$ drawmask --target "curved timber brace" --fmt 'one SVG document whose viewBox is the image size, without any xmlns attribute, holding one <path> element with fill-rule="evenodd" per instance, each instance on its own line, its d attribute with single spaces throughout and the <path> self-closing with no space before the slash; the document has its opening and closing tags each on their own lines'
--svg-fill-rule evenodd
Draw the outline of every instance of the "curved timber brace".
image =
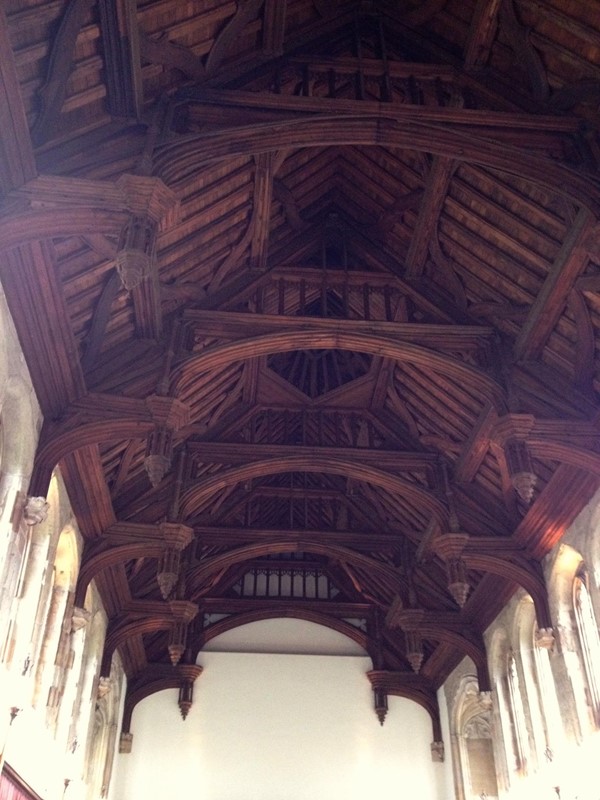
<svg viewBox="0 0 600 800">
<path fill-rule="evenodd" d="M 433 740 L 431 745 L 432 761 L 444 761 L 444 755 L 439 706 L 436 692 L 432 684 L 425 678 L 411 673 L 382 670 L 373 670 L 366 673 L 372 686 L 375 696 L 382 695 L 386 698 L 390 695 L 403 697 L 417 703 L 427 711 L 431 719 L 432 725 Z"/>
<path fill-rule="evenodd" d="M 102 676 L 108 676 L 111 667 L 112 657 L 116 650 L 132 637 L 163 630 L 171 631 L 180 623 L 187 624 L 199 613 L 197 604 L 187 601 L 171 601 L 167 603 L 152 601 L 144 602 L 139 600 L 135 605 L 135 609 L 111 621 L 107 632 L 100 672 Z"/>
<path fill-rule="evenodd" d="M 128 684 L 124 708 L 119 753 L 131 753 L 133 735 L 131 731 L 132 714 L 137 704 L 147 697 L 157 692 L 174 688 L 179 689 L 179 696 L 178 703 L 182 717 L 185 721 L 192 704 L 194 683 L 204 669 L 200 665 L 190 664 L 179 664 L 175 666 L 164 664 L 149 664 L 144 671 L 133 678 Z"/>
<path fill-rule="evenodd" d="M 548 647 L 548 638 L 552 632 L 552 623 L 547 589 L 540 564 L 529 556 L 523 547 L 517 544 L 509 538 L 497 537 L 476 537 L 461 533 L 440 535 L 431 545 L 432 550 L 448 564 L 460 561 L 468 568 L 488 572 L 510 580 L 520 585 L 531 597 L 534 603 L 538 627 L 541 635 L 538 639 L 538 644 Z"/>
<path fill-rule="evenodd" d="M 483 639 L 480 633 L 462 619 L 460 615 L 452 612 L 436 611 L 428 611 L 421 609 L 403 609 L 400 598 L 396 598 L 389 610 L 386 619 L 387 625 L 392 628 L 400 628 L 409 635 L 416 633 L 424 639 L 429 639 L 445 643 L 460 650 L 472 659 L 476 667 L 480 692 L 487 692 L 491 691 L 485 646 Z"/>
<path fill-rule="evenodd" d="M 157 525 L 153 525 L 125 522 L 117 522 L 106 530 L 102 536 L 89 542 L 85 546 L 77 583 L 75 598 L 76 605 L 83 606 L 87 589 L 90 583 L 102 570 L 131 559 L 143 557 L 160 559 L 157 576 L 160 588 L 160 569 L 163 564 L 162 558 L 165 553 L 175 551 L 180 552 L 188 546 L 193 538 L 193 529 L 180 523 L 163 522 Z"/>
</svg>

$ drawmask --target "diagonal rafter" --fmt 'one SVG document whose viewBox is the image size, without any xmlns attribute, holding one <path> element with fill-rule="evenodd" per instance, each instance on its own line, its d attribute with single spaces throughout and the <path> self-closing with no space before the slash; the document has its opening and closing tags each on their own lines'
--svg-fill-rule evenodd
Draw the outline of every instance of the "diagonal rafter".
<svg viewBox="0 0 600 800">
<path fill-rule="evenodd" d="M 591 238 L 598 237 L 596 221 L 587 209 L 581 209 L 578 214 L 553 263 L 546 279 L 515 342 L 514 351 L 517 359 L 525 361 L 539 358 L 566 305 L 571 291 L 588 263 Z"/>
<path fill-rule="evenodd" d="M 422 275 L 427 261 L 430 240 L 435 236 L 437 230 L 439 217 L 446 199 L 448 189 L 455 167 L 455 162 L 451 159 L 443 157 L 436 157 L 433 161 L 413 234 L 405 263 L 405 277 L 417 278 Z"/>
<path fill-rule="evenodd" d="M 468 39 L 464 51 L 464 62 L 466 70 L 485 66 L 489 57 L 498 26 L 498 14 L 502 0 L 478 0 L 471 22 Z"/>
</svg>

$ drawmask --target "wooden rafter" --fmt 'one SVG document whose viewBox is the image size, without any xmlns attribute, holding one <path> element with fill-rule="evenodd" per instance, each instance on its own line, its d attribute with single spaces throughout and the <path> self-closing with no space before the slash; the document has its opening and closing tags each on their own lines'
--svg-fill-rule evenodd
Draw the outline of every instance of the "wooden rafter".
<svg viewBox="0 0 600 800">
<path fill-rule="evenodd" d="M 468 40 L 464 52 L 464 62 L 466 70 L 486 66 L 498 25 L 498 14 L 502 0 L 478 0 L 471 22 Z"/>
<path fill-rule="evenodd" d="M 596 221 L 586 209 L 581 209 L 577 216 L 553 263 L 547 278 L 532 307 L 515 343 L 515 354 L 520 360 L 538 359 L 568 300 L 569 294 L 589 261 L 590 236 L 597 236 L 595 227 Z"/>
<path fill-rule="evenodd" d="M 28 182 L 36 175 L 36 168 L 23 101 L 20 93 L 17 73 L 11 47 L 5 9 L 0 6 L 0 51 L 3 55 L 0 62 L 0 195 L 4 195 Z"/>
</svg>

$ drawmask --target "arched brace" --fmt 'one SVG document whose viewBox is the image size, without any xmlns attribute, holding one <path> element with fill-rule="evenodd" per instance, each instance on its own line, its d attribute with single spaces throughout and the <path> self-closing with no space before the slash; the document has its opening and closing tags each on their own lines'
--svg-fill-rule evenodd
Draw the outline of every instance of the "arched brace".
<svg viewBox="0 0 600 800">
<path fill-rule="evenodd" d="M 198 483 L 182 495 L 180 503 L 181 515 L 183 519 L 191 519 L 200 503 L 222 488 L 258 477 L 285 472 L 321 472 L 348 477 L 376 485 L 393 493 L 408 497 L 428 516 L 432 515 L 439 530 L 443 530 L 447 524 L 448 513 L 445 507 L 432 492 L 392 474 L 368 465 L 336 458 L 322 457 L 313 454 L 309 457 L 295 456 L 266 459 L 224 470 Z"/>
<path fill-rule="evenodd" d="M 521 565 L 510 559 L 508 555 L 503 558 L 499 556 L 471 554 L 465 551 L 463 558 L 468 567 L 476 570 L 488 572 L 510 580 L 521 586 L 531 597 L 534 604 L 539 629 L 552 628 L 552 622 L 548 594 L 546 585 L 541 568 L 537 562 L 535 566 L 524 561 Z"/>
<path fill-rule="evenodd" d="M 424 638 L 446 643 L 470 657 L 476 668 L 480 692 L 492 690 L 484 641 L 480 635 L 467 635 L 438 626 L 431 623 L 424 623 L 419 626 L 418 630 Z"/>
<path fill-rule="evenodd" d="M 600 454 L 591 450 L 586 450 L 577 446 L 558 441 L 533 437 L 529 437 L 525 440 L 532 454 L 540 458 L 554 460 L 578 468 L 586 470 L 600 478 Z"/>
<path fill-rule="evenodd" d="M 159 558 L 168 546 L 167 542 L 163 545 L 152 543 L 140 543 L 109 547 L 105 547 L 96 552 L 91 552 L 87 557 L 85 551 L 78 577 L 75 598 L 75 605 L 82 606 L 90 583 L 103 570 L 129 560 L 141 558 Z"/>
<path fill-rule="evenodd" d="M 0 249 L 5 250 L 27 242 L 47 238 L 82 236 L 93 233 L 108 235 L 117 233 L 126 221 L 128 216 L 127 212 L 97 207 L 78 207 L 75 203 L 67 207 L 24 210 L 18 213 L 0 215 Z"/>
<path fill-rule="evenodd" d="M 366 674 L 374 689 L 381 689 L 389 695 L 403 697 L 416 703 L 425 709 L 431 718 L 432 725 L 433 741 L 442 741 L 440 713 L 437 695 L 433 687 L 425 678 L 411 673 L 393 672 L 381 670 L 372 670 Z"/>
<path fill-rule="evenodd" d="M 223 344 L 208 347 L 200 353 L 188 357 L 178 364 L 171 375 L 171 392 L 174 396 L 187 395 L 192 391 L 195 377 L 208 370 L 219 368 L 234 361 L 238 361 L 302 349 L 337 349 L 368 353 L 403 362 L 409 362 L 439 373 L 469 387 L 502 412 L 505 407 L 505 393 L 503 388 L 484 371 L 450 356 L 419 345 L 363 332 L 335 331 L 325 331 L 316 327 L 312 330 L 308 327 L 303 330 L 292 330 L 261 335 Z"/>
<path fill-rule="evenodd" d="M 204 629 L 201 634 L 202 642 L 192 646 L 197 648 L 196 653 L 191 649 L 196 658 L 203 645 L 223 633 L 253 622 L 271 619 L 298 619 L 314 623 L 326 627 L 343 635 L 355 642 L 367 652 L 370 646 L 370 639 L 365 633 L 349 623 L 323 613 L 307 610 L 290 608 L 285 610 L 277 609 L 266 609 L 237 614 L 221 619 Z"/>
<path fill-rule="evenodd" d="M 464 622 L 460 615 L 452 612 L 443 612 L 427 611 L 420 609 L 403 608 L 400 601 L 393 603 L 388 613 L 387 624 L 392 628 L 399 627 L 406 632 L 416 632 L 423 638 L 445 643 L 469 656 L 475 664 L 480 685 L 480 691 L 491 691 L 491 686 L 488 669 L 487 656 L 483 637 L 467 623 Z"/>
<path fill-rule="evenodd" d="M 180 688 L 182 682 L 180 677 L 173 671 L 172 676 L 165 676 L 161 678 L 155 678 L 147 683 L 143 684 L 131 689 L 128 686 L 125 702 L 122 724 L 122 733 L 129 733 L 131 730 L 131 723 L 132 715 L 136 705 L 149 696 L 163 690 Z"/>
<path fill-rule="evenodd" d="M 35 491 L 37 496 L 46 496 L 52 472 L 56 466 L 64 457 L 82 447 L 109 441 L 125 440 L 137 438 L 145 438 L 154 428 L 154 423 L 151 419 L 135 418 L 128 417 L 123 419 L 113 418 L 76 425 L 63 432 L 58 431 L 42 444 L 36 455 L 31 479 L 29 493 Z"/>
<path fill-rule="evenodd" d="M 341 546 L 328 545 L 315 542 L 291 541 L 277 541 L 279 542 L 261 543 L 236 548 L 226 553 L 209 558 L 187 574 L 187 586 L 193 598 L 194 590 L 199 591 L 204 583 L 209 580 L 211 576 L 241 562 L 256 559 L 266 555 L 278 553 L 301 552 L 312 553 L 329 557 L 333 559 L 343 560 L 374 572 L 380 576 L 388 585 L 405 588 L 403 576 L 394 568 L 365 555 Z"/>
<path fill-rule="evenodd" d="M 526 179 L 554 194 L 560 186 L 561 193 L 577 203 L 588 207 L 595 216 L 600 216 L 600 185 L 591 177 L 534 152 L 474 135 L 468 128 L 444 123 L 421 122 L 413 117 L 406 121 L 382 116 L 383 110 L 377 115 L 351 116 L 341 114 L 313 115 L 284 122 L 277 121 L 239 127 L 224 131 L 187 137 L 181 142 L 169 143 L 159 149 L 155 158 L 155 171 L 168 185 L 188 179 L 207 164 L 224 159 L 289 148 L 322 147 L 324 142 L 330 146 L 381 146 L 428 153 L 494 169 Z"/>
<path fill-rule="evenodd" d="M 172 616 L 161 616 L 155 615 L 118 625 L 113 630 L 109 630 L 105 642 L 101 666 L 100 675 L 104 677 L 109 675 L 113 653 L 130 638 L 137 636 L 164 630 L 169 630 L 176 624 L 177 620 Z"/>
<path fill-rule="evenodd" d="M 157 692 L 169 689 L 180 689 L 185 681 L 195 681 L 204 670 L 201 666 L 193 664 L 180 664 L 175 666 L 164 664 L 150 664 L 144 672 L 134 677 L 128 685 L 125 701 L 122 724 L 122 733 L 129 733 L 131 729 L 132 714 L 137 704 L 146 698 Z"/>
</svg>

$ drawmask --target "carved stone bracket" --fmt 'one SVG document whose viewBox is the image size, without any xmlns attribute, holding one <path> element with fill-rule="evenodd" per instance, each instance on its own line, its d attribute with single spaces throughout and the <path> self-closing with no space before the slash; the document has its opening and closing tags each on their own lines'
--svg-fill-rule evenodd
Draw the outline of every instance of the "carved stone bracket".
<svg viewBox="0 0 600 800">
<path fill-rule="evenodd" d="M 431 750 L 431 754 L 432 762 L 437 763 L 443 763 L 445 756 L 444 749 L 444 745 L 443 741 L 433 741 L 430 746 Z"/>
<path fill-rule="evenodd" d="M 87 626 L 91 618 L 91 612 L 82 607 L 74 606 L 72 613 L 71 624 L 71 631 L 74 632 L 79 630 Z"/>
<path fill-rule="evenodd" d="M 23 509 L 23 518 L 27 526 L 31 526 L 39 524 L 47 519 L 48 512 L 50 507 L 45 497 L 36 497 L 28 496 Z"/>
<path fill-rule="evenodd" d="M 130 754 L 132 750 L 133 734 L 129 732 L 123 732 L 120 734 L 119 747 L 119 754 Z"/>
<path fill-rule="evenodd" d="M 550 627 L 545 628 L 538 628 L 535 637 L 535 643 L 537 647 L 549 650 L 553 648 L 555 641 L 554 629 Z"/>
<path fill-rule="evenodd" d="M 97 690 L 96 695 L 98 700 L 102 699 L 109 694 L 112 688 L 112 682 L 110 677 L 105 676 L 101 676 L 98 681 Z"/>
</svg>

